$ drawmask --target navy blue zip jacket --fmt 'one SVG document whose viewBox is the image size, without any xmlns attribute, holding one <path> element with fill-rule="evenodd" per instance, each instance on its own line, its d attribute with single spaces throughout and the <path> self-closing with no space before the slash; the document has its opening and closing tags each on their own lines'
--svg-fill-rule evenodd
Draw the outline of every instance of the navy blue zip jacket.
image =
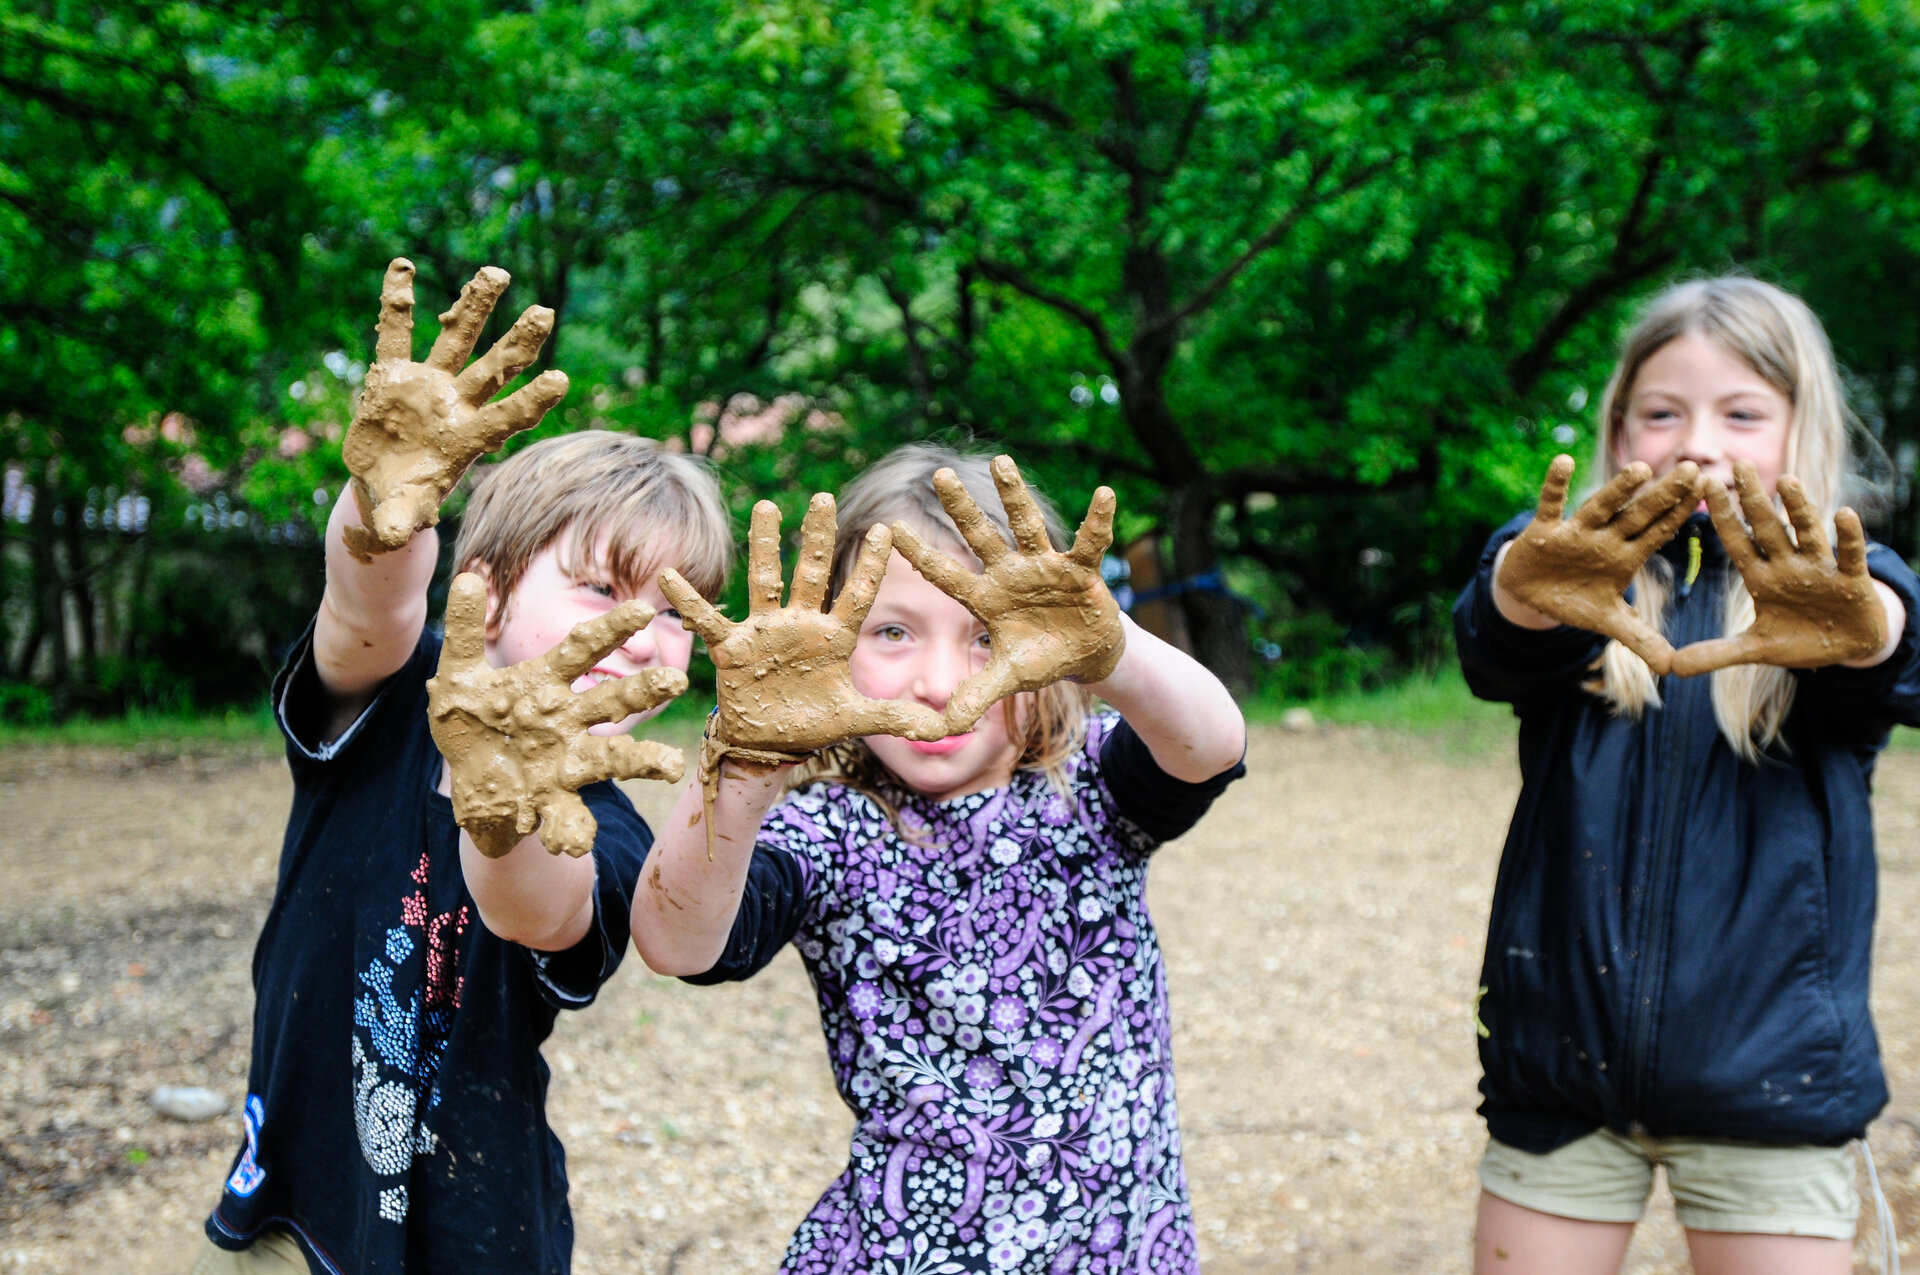
<svg viewBox="0 0 1920 1275">
<path fill-rule="evenodd" d="M 1661 679 L 1663 705 L 1632 721 L 1583 688 L 1605 640 L 1581 629 L 1525 630 L 1501 618 L 1491 597 L 1495 553 L 1528 524 L 1522 515 L 1495 534 L 1453 612 L 1463 672 L 1477 697 L 1511 703 L 1518 717 L 1523 785 L 1498 872 L 1482 976 L 1482 1112 L 1496 1140 L 1539 1155 L 1596 1130 L 1833 1146 L 1859 1136 L 1888 1099 L 1867 1000 L 1877 875 L 1869 798 L 1872 769 L 1894 723 L 1920 724 L 1920 581 L 1888 548 L 1870 546 L 1869 572 L 1898 593 L 1908 613 L 1894 655 L 1874 669 L 1829 668 L 1801 674 L 1781 739 L 1756 765 L 1739 760 L 1721 735 L 1712 710 L 1710 677 Z M 1702 568 L 1690 592 L 1669 604 L 1665 632 L 1675 647 L 1722 634 L 1724 591 L 1733 575 L 1708 519 L 1697 515 L 1663 551 L 1684 577 L 1690 538 L 1701 539 Z"/>
</svg>

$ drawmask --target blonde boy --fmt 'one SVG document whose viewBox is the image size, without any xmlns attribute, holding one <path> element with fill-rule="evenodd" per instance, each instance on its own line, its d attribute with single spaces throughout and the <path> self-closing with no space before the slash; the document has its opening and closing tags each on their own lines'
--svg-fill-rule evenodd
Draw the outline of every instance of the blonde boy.
<svg viewBox="0 0 1920 1275">
<path fill-rule="evenodd" d="M 275 896 L 255 954 L 256 1011 L 244 1142 L 206 1227 L 210 1245 L 196 1270 L 565 1272 L 573 1243 L 563 1153 L 543 1114 L 548 1071 L 538 1052 L 560 1009 L 588 1005 L 624 954 L 630 900 L 652 833 L 610 782 L 579 789 L 599 828 L 589 855 L 551 855 L 533 835 L 492 859 L 454 822 L 447 768 L 428 731 L 427 689 L 442 643 L 427 627 L 427 592 L 438 558 L 437 503 L 472 458 L 443 444 L 458 433 L 482 450 L 537 419 L 566 389 L 554 372 L 498 404 L 485 401 L 532 359 L 551 317 L 535 309 L 486 357 L 460 371 L 505 275 L 484 272 L 442 320 L 445 334 L 425 363 L 410 362 L 411 267 L 396 261 L 383 300 L 380 353 L 348 450 L 356 479 L 336 503 L 326 536 L 326 592 L 314 623 L 293 649 L 272 690 L 296 786 Z M 618 676 L 680 681 L 693 640 L 653 582 L 671 565 L 710 595 L 720 590 L 732 552 L 727 520 L 714 479 L 701 464 L 633 437 L 596 431 L 542 441 L 495 468 L 479 483 L 455 544 L 454 565 L 487 581 L 486 658 L 498 667 L 545 655 L 575 626 L 632 597 L 651 604 L 657 616 L 575 682 L 576 692 Z"/>
</svg>

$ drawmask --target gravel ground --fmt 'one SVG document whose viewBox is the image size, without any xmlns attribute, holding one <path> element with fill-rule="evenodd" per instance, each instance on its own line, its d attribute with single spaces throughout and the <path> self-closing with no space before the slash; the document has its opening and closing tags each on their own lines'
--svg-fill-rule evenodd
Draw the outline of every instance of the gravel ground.
<svg viewBox="0 0 1920 1275">
<path fill-rule="evenodd" d="M 1183 1126 L 1204 1262 L 1211 1273 L 1467 1270 L 1480 1126 L 1469 1010 L 1497 853 L 1518 783 L 1510 753 L 1349 727 L 1302 735 L 1255 731 L 1250 776 L 1156 866 L 1151 897 L 1170 965 Z M 13 749 L 0 758 L 0 1271 L 185 1272 L 237 1141 L 235 1117 L 187 1126 L 151 1114 L 144 1095 L 161 1083 L 208 1085 L 238 1104 L 245 1090 L 251 944 L 269 897 L 288 784 L 279 760 L 246 753 L 175 757 L 93 750 Z M 569 1149 L 581 1273 L 767 1271 L 816 1194 L 842 1167 L 851 1120 L 832 1089 L 805 974 L 790 953 L 750 985 L 701 990 L 651 976 L 633 959 L 594 1009 L 565 1017 L 550 1045 L 553 1121 Z M 1895 1101 L 1873 1134 L 1904 1242 L 1920 1232 L 1920 1073 L 1920 934 L 1899 923 L 1920 909 L 1920 752 L 1898 751 L 1883 762 L 1878 802 L 1883 890 L 1876 1003 Z M 1686 1269 L 1670 1206 L 1657 1201 L 1628 1261 L 1636 1274 Z M 636 784 L 642 810 L 662 815 L 673 794 Z M 1877 1241 L 1863 1228 L 1860 1269 L 1876 1268 Z"/>
</svg>

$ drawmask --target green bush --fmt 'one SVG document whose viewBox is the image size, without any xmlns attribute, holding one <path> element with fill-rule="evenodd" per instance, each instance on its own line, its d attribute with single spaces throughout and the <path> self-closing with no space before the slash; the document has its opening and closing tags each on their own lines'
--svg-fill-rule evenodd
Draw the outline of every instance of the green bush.
<svg viewBox="0 0 1920 1275">
<path fill-rule="evenodd" d="M 21 683 L 0 681 L 0 724 L 27 726 L 45 725 L 53 720 L 53 697 L 43 688 Z"/>
</svg>

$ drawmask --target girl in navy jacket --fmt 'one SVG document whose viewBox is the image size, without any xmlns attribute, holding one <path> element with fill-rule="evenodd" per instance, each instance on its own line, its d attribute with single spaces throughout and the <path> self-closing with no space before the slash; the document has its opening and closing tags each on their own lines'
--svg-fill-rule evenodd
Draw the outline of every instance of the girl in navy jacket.
<svg viewBox="0 0 1920 1275">
<path fill-rule="evenodd" d="M 1475 695 L 1514 705 L 1524 783 L 1498 872 L 1480 1000 L 1483 1113 L 1490 1127 L 1476 1240 L 1477 1272 L 1618 1272 L 1658 1163 L 1665 1167 L 1698 1272 L 1849 1272 L 1857 1200 L 1848 1148 L 1888 1099 L 1867 1000 L 1876 881 L 1869 791 L 1874 762 L 1894 723 L 1920 725 L 1920 583 L 1892 551 L 1866 542 L 1842 495 L 1850 476 L 1846 407 L 1824 330 L 1797 298 L 1750 278 L 1680 284 L 1655 299 L 1631 334 L 1602 403 L 1599 490 L 1563 522 L 1571 459 L 1555 460 L 1537 512 L 1499 530 L 1453 612 L 1463 668 Z"/>
</svg>

